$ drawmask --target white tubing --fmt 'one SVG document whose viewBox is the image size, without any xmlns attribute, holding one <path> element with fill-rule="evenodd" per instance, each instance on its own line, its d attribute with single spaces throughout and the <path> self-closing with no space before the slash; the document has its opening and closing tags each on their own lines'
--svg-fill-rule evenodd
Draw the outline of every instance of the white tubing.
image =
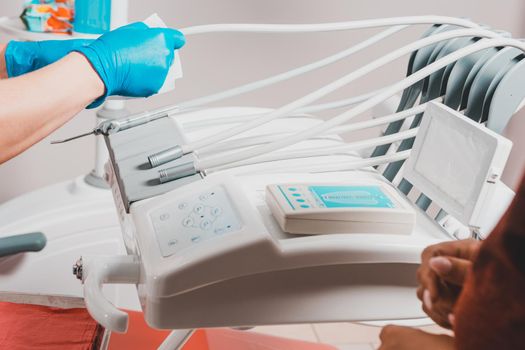
<svg viewBox="0 0 525 350">
<path fill-rule="evenodd" d="M 291 132 L 279 132 L 277 133 L 273 133 L 241 138 L 225 141 L 211 147 L 207 147 L 197 151 L 199 157 L 208 154 L 213 154 L 235 150 L 242 148 L 252 147 L 257 145 L 266 144 L 277 141 L 295 133 Z M 312 137 L 308 140 L 327 140 L 344 143 L 342 140 L 336 138 L 335 133 L 329 135 Z"/>
<path fill-rule="evenodd" d="M 398 32 L 408 26 L 397 26 L 386 30 L 369 38 L 362 42 L 340 52 L 325 58 L 274 76 L 243 85 L 214 94 L 195 99 L 179 104 L 180 108 L 189 108 L 208 104 L 236 96 L 269 86 L 304 74 L 321 68 L 327 66 L 352 55 Z"/>
<path fill-rule="evenodd" d="M 378 137 L 341 145 L 311 149 L 305 149 L 265 155 L 248 159 L 238 162 L 230 164 L 210 170 L 214 171 L 255 164 L 302 158 L 309 158 L 342 154 L 361 149 L 363 149 L 391 143 L 406 139 L 411 138 L 416 136 L 419 128 L 414 128 L 394 134 Z"/>
<path fill-rule="evenodd" d="M 387 124 L 393 122 L 405 119 L 414 115 L 424 112 L 428 103 L 423 104 L 392 114 L 375 118 L 373 119 L 347 125 L 339 126 L 327 131 L 321 136 L 312 137 L 308 140 L 332 140 L 337 141 L 329 135 L 340 135 L 344 133 L 362 130 Z M 246 137 L 224 141 L 215 145 L 206 147 L 198 151 L 199 156 L 206 154 L 228 151 L 234 149 L 249 147 L 274 142 L 293 134 L 290 132 L 281 132 L 268 134 Z M 442 97 L 431 100 L 434 102 L 442 102 Z"/>
<path fill-rule="evenodd" d="M 266 115 L 257 120 L 229 129 L 215 135 L 187 145 L 182 145 L 183 152 L 188 153 L 205 146 L 216 143 L 264 124 L 270 121 L 292 113 L 296 110 L 309 104 L 329 94 L 379 68 L 407 54 L 426 46 L 442 41 L 458 37 L 479 36 L 483 37 L 487 36 L 489 37 L 498 36 L 494 32 L 480 29 L 463 29 L 449 31 L 418 40 L 410 44 L 393 51 L 388 54 L 333 82 Z"/>
<path fill-rule="evenodd" d="M 347 125 L 339 126 L 333 128 L 325 132 L 324 134 L 338 134 L 338 135 L 349 132 L 357 131 L 365 129 L 379 126 L 393 122 L 405 119 L 414 115 L 424 112 L 427 106 L 430 102 L 443 102 L 443 97 L 439 97 L 429 102 L 424 103 L 408 109 L 392 114 L 372 119 L 361 122 L 353 123 Z"/>
<path fill-rule="evenodd" d="M 257 113 L 252 113 L 237 115 L 230 117 L 217 118 L 217 117 L 199 120 L 189 120 L 182 123 L 184 130 L 192 130 L 206 128 L 220 125 L 233 124 L 237 124 L 242 123 L 256 119 L 268 112 L 261 112 Z M 294 113 L 291 115 L 289 115 L 283 118 L 284 119 L 302 118 L 319 119 L 319 118 L 313 115 L 304 113 Z"/>
<path fill-rule="evenodd" d="M 369 158 L 358 161 L 344 162 L 336 164 L 332 162 L 325 164 L 315 164 L 318 168 L 311 167 L 309 172 L 332 172 L 345 171 L 356 170 L 380 165 L 399 161 L 408 159 L 412 150 L 407 150 L 387 155 Z"/>
<path fill-rule="evenodd" d="M 298 33 L 302 32 L 344 30 L 348 30 L 390 26 L 401 26 L 421 24 L 444 24 L 455 25 L 460 27 L 477 28 L 480 26 L 468 20 L 450 17 L 440 16 L 414 16 L 412 17 L 403 17 L 356 21 L 334 23 L 290 25 L 256 24 L 219 24 L 188 27 L 180 30 L 187 35 L 200 34 L 218 32 L 274 32 L 278 33 L 289 32 L 293 32 Z M 321 67 L 328 60 L 337 60 L 339 56 L 353 48 L 349 49 L 324 59 L 269 78 L 240 86 L 223 92 L 188 101 L 187 104 L 195 104 L 216 101 L 235 96 L 282 81 Z M 192 109 L 189 107 L 182 107 L 178 105 L 163 106 L 149 113 L 156 113 L 165 112 L 171 115 Z M 331 107 L 330 103 L 325 106 L 320 105 L 321 110 L 341 107 L 352 104 L 351 99 L 347 105 L 343 102 L 340 104 L 336 103 Z M 389 30 L 382 33 L 378 33 L 378 39 L 383 35 L 389 36 Z M 317 112 L 319 109 L 314 108 L 309 113 Z"/>
<path fill-rule="evenodd" d="M 468 20 L 459 18 L 440 16 L 410 16 L 406 17 L 398 17 L 353 21 L 312 24 L 213 24 L 194 26 L 179 29 L 186 36 L 200 34 L 224 32 L 239 32 L 262 33 L 297 33 L 324 32 L 348 30 L 393 26 L 406 25 L 433 24 L 447 24 L 470 28 L 477 28 L 479 25 Z"/>
<path fill-rule="evenodd" d="M 210 158 L 202 160 L 196 164 L 199 170 L 215 167 L 253 157 L 280 149 L 296 143 L 313 136 L 327 131 L 350 120 L 360 114 L 410 86 L 433 73 L 443 68 L 461 58 L 471 54 L 491 47 L 508 46 L 515 47 L 525 52 L 525 43 L 512 39 L 501 38 L 497 39 L 483 39 L 474 44 L 456 51 L 438 60 L 408 77 L 389 87 L 374 97 L 362 103 L 356 107 L 325 122 L 321 125 L 316 126 L 300 132 L 284 140 L 261 146 L 245 151 L 238 152 L 221 158 Z"/>
<path fill-rule="evenodd" d="M 343 162 L 339 161 L 334 163 L 333 161 L 327 162 L 317 162 L 308 164 L 301 166 L 294 163 L 292 166 L 288 165 L 284 165 L 280 166 L 274 163 L 265 163 L 248 166 L 245 168 L 236 168 L 220 170 L 212 170 L 207 172 L 211 173 L 221 171 L 234 171 L 235 174 L 241 175 L 255 173 L 301 173 L 308 172 L 312 173 L 335 172 L 357 170 L 407 159 L 410 155 L 410 150 L 404 151 L 377 157 L 349 161 Z"/>
<path fill-rule="evenodd" d="M 362 102 L 374 96 L 385 89 L 383 88 L 363 94 L 340 100 L 338 100 L 321 104 L 311 105 L 299 109 L 293 113 L 282 118 L 308 118 L 319 119 L 319 117 L 311 114 L 328 110 L 352 106 Z M 185 130 L 191 130 L 209 127 L 212 126 L 230 124 L 237 124 L 256 119 L 269 112 L 261 112 L 259 113 L 252 113 L 223 118 L 212 118 L 195 121 L 188 121 L 181 123 Z"/>
<path fill-rule="evenodd" d="M 315 113 L 338 108 L 348 107 L 362 102 L 372 97 L 385 89 L 379 89 L 374 91 L 364 94 L 345 99 L 329 102 L 321 104 L 311 105 L 298 109 L 297 112 L 308 113 Z"/>
</svg>

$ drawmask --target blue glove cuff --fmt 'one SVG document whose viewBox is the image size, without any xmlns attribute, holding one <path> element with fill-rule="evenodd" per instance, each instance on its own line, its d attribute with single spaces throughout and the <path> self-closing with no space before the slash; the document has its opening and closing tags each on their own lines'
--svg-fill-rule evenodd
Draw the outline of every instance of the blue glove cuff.
<svg viewBox="0 0 525 350">
<path fill-rule="evenodd" d="M 18 76 L 40 69 L 61 59 L 73 50 L 89 45 L 93 40 L 87 39 L 71 39 L 69 40 L 52 40 L 36 42 L 30 42 L 12 41 L 8 43 L 5 53 L 6 67 L 7 73 L 9 78 Z"/>
<path fill-rule="evenodd" d="M 85 46 L 74 51 L 80 53 L 85 56 L 90 63 L 92 67 L 98 75 L 104 84 L 105 88 L 104 94 L 99 97 L 86 107 L 88 109 L 92 109 L 98 107 L 103 104 L 106 99 L 111 93 L 112 90 L 110 84 L 110 80 L 107 73 L 110 68 L 107 64 L 102 61 L 97 53 L 94 49 L 89 46 Z"/>
<path fill-rule="evenodd" d="M 29 42 L 10 41 L 7 46 L 5 52 L 5 57 L 7 74 L 9 78 L 16 77 L 24 74 L 34 70 L 36 57 L 35 55 L 36 51 L 35 43 Z"/>
</svg>

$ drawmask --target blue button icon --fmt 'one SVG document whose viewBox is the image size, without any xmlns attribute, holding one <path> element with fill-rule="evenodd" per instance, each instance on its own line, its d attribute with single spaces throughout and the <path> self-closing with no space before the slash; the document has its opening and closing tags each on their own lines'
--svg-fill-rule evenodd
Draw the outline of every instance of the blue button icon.
<svg viewBox="0 0 525 350">
<path fill-rule="evenodd" d="M 295 197 L 299 197 L 302 195 L 298 193 L 294 193 L 294 194 L 291 195 Z"/>
<path fill-rule="evenodd" d="M 293 192 L 298 190 L 296 189 L 298 188 L 293 187 L 289 187 L 291 188 L 288 188 L 288 190 Z"/>
<path fill-rule="evenodd" d="M 310 208 L 310 206 L 308 205 L 302 205 L 299 207 L 304 208 Z"/>
<path fill-rule="evenodd" d="M 303 199 L 297 199 L 296 201 L 300 203 L 304 203 L 306 201 Z"/>
</svg>

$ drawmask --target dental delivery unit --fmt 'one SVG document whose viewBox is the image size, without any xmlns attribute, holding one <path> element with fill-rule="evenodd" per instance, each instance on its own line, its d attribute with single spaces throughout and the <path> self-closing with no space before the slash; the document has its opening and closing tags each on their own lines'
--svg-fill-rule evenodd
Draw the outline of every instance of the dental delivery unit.
<svg viewBox="0 0 525 350">
<path fill-rule="evenodd" d="M 191 329 L 206 327 L 232 327 L 313 322 L 418 319 L 425 317 L 415 296 L 415 274 L 421 252 L 430 243 L 469 237 L 484 239 L 507 208 L 493 203 L 511 203 L 514 193 L 499 180 L 513 144 L 500 135 L 525 98 L 525 43 L 466 19 L 432 16 L 419 16 L 333 23 L 293 25 L 239 24 L 204 25 L 181 29 L 187 37 L 219 32 L 294 33 L 339 31 L 384 27 L 388 28 L 343 51 L 292 70 L 208 96 L 130 116 L 117 108 L 102 108 L 98 113 L 100 124 L 90 134 L 98 135 L 98 164 L 92 175 L 36 191 L 0 205 L 0 235 L 10 242 L 0 255 L 40 249 L 47 244 L 39 254 L 13 255 L 0 260 L 0 299 L 58 306 L 83 305 L 107 331 L 126 332 L 128 324 L 127 310 L 142 310 L 149 327 L 172 330 L 172 345 Z M 422 37 L 376 59 L 305 96 L 276 109 L 249 107 L 212 107 L 213 103 L 296 77 L 350 57 L 415 25 L 428 27 Z M 388 86 L 343 100 L 319 104 L 321 98 L 408 54 L 407 76 Z M 380 131 L 374 137 L 357 139 L 351 133 L 376 128 Z M 371 109 L 374 118 L 357 121 L 352 120 Z M 320 117 L 324 111 L 344 110 L 336 116 Z M 175 77 L 182 77 L 178 60 Z M 71 277 L 71 263 L 78 280 Z M 117 107 L 121 101 L 107 101 Z"/>
</svg>

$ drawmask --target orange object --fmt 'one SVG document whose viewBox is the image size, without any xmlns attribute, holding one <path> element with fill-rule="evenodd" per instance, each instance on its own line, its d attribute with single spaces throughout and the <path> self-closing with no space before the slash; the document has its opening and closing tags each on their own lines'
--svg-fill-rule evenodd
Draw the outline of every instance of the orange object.
<svg viewBox="0 0 525 350">
<path fill-rule="evenodd" d="M 73 26 L 69 23 L 58 18 L 54 16 L 51 16 L 47 21 L 46 25 L 47 25 L 48 30 L 51 31 L 64 32 L 72 30 Z"/>
<path fill-rule="evenodd" d="M 29 31 L 39 32 L 70 33 L 73 27 L 72 24 L 74 17 L 74 11 L 73 6 L 70 1 L 56 1 L 51 4 L 32 4 L 27 6 L 21 16 L 21 17 Z"/>
<path fill-rule="evenodd" d="M 90 316 L 85 309 L 64 309 L 33 305 L 6 303 L 0 303 L 0 349 L 17 350 L 83 350 L 98 349 L 104 331 Z"/>
<path fill-rule="evenodd" d="M 306 342 L 265 335 L 250 331 L 238 331 L 230 329 L 208 329 L 204 330 L 197 330 L 191 337 L 182 349 L 185 350 L 337 350 L 332 346 Z M 127 334 L 121 334 L 113 333 L 110 338 L 109 350 L 156 350 L 170 333 L 169 331 L 155 330 L 150 328 L 145 322 L 142 313 L 136 312 L 129 312 L 129 328 Z"/>
<path fill-rule="evenodd" d="M 64 309 L 34 305 L 7 303 L 0 302 L 0 349 L 19 350 L 86 350 L 99 349 L 105 331 L 91 318 L 86 309 Z M 228 329 L 208 329 L 195 331 L 182 350 L 336 350 L 332 346 L 293 340 L 265 335 L 249 331 L 239 331 Z M 129 328 L 126 334 L 111 333 L 109 350 L 156 350 L 171 332 L 169 331 L 152 329 L 145 323 L 142 313 L 129 311 Z"/>
<path fill-rule="evenodd" d="M 195 344 L 192 337 L 182 350 L 336 350 L 334 346 L 294 340 L 266 335 L 248 331 L 238 331 L 230 329 L 209 329 L 204 331 L 207 347 L 202 347 L 201 339 L 197 336 Z"/>
</svg>

